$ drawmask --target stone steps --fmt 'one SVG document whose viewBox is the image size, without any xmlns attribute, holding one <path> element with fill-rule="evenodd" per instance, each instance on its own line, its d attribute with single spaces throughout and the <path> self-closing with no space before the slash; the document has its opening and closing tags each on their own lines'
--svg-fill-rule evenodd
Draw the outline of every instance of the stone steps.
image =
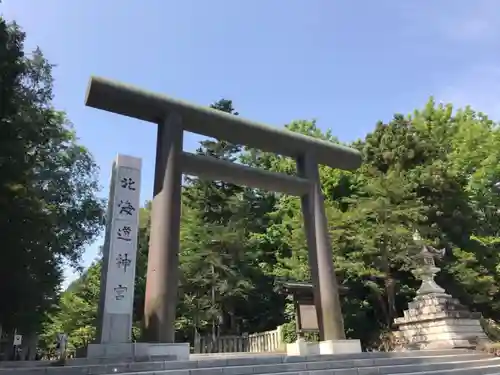
<svg viewBox="0 0 500 375">
<path fill-rule="evenodd" d="M 447 358 L 439 357 L 431 357 L 420 363 L 400 364 L 398 359 L 392 359 L 384 364 L 380 364 L 378 360 L 358 360 L 336 361 L 306 362 L 290 363 L 281 365 L 259 365 L 243 369 L 243 366 L 232 368 L 227 367 L 221 368 L 204 368 L 192 370 L 168 370 L 149 372 L 141 372 L 140 375 L 247 375 L 252 374 L 257 375 L 266 375 L 270 374 L 277 375 L 364 375 L 403 374 L 416 373 L 421 375 L 426 374 L 430 371 L 434 371 L 437 373 L 444 371 L 456 371 L 458 368 L 468 374 L 475 375 L 500 372 L 500 359 L 493 358 L 448 362 L 441 362 Z M 484 372 L 485 369 L 492 372 Z"/>
<path fill-rule="evenodd" d="M 500 373 L 500 358 L 492 357 L 484 353 L 465 350 L 435 350 L 431 351 L 416 351 L 397 353 L 362 353 L 338 355 L 295 356 L 247 354 L 220 355 L 220 357 L 206 356 L 193 356 L 191 361 L 166 361 L 84 365 L 57 367 L 34 367 L 0 368 L 0 375 L 97 375 L 114 374 L 143 375 L 251 375 L 263 374 L 284 375 L 360 375 L 405 374 L 450 373 L 449 371 L 472 375 Z"/>
<path fill-rule="evenodd" d="M 328 369 L 320 370 L 309 370 L 297 372 L 287 372 L 272 374 L 275 375 L 385 375 L 407 375 L 412 374 L 417 375 L 436 374 L 447 374 L 445 373 L 479 375 L 500 373 L 500 359 L 495 359 L 490 358 L 486 359 L 451 362 L 443 362 L 431 363 L 425 362 L 417 364 L 407 364 L 403 365 L 397 364 L 389 364 L 381 366 L 376 363 L 374 365 L 364 366 L 356 365 L 352 367 L 338 367 L 337 363 Z M 166 374 L 163 372 L 154 373 L 160 375 Z"/>
<path fill-rule="evenodd" d="M 480 366 L 458 369 L 447 369 L 437 370 L 423 371 L 409 373 L 405 373 L 391 374 L 392 375 L 500 375 L 500 367 L 496 365 L 491 365 L 489 366 Z M 343 373 L 333 373 L 329 375 L 344 375 Z M 360 372 L 359 375 L 365 375 L 364 373 Z M 352 374 L 346 373 L 345 375 L 351 375 Z"/>
</svg>

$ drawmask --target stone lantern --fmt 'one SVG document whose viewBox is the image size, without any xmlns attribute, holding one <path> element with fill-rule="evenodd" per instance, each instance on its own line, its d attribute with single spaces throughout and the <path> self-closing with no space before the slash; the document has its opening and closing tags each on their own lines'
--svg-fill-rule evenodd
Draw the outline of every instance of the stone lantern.
<svg viewBox="0 0 500 375">
<path fill-rule="evenodd" d="M 435 282 L 435 276 L 440 270 L 435 263 L 435 258 L 442 258 L 445 254 L 446 250 L 444 249 L 438 250 L 430 246 L 424 244 L 422 239 L 418 231 L 415 231 L 413 238 L 415 243 L 422 246 L 422 249 L 418 255 L 419 264 L 416 269 L 412 271 L 413 275 L 418 279 L 421 280 L 421 285 L 417 292 L 417 298 L 429 294 L 446 294 L 444 289 Z"/>
<path fill-rule="evenodd" d="M 404 316 L 394 320 L 394 324 L 399 330 L 396 335 L 402 344 L 402 349 L 430 349 L 453 348 L 471 348 L 482 342 L 489 341 L 480 324 L 481 313 L 471 312 L 456 299 L 450 295 L 434 281 L 435 276 L 440 270 L 435 263 L 435 258 L 441 258 L 446 254 L 444 249 L 439 250 L 425 244 L 419 233 L 415 232 L 413 238 L 416 244 L 423 248 L 417 256 L 418 264 L 413 272 L 417 279 L 421 280 L 421 285 L 414 300 L 409 303 L 408 309 L 404 311 Z"/>
</svg>

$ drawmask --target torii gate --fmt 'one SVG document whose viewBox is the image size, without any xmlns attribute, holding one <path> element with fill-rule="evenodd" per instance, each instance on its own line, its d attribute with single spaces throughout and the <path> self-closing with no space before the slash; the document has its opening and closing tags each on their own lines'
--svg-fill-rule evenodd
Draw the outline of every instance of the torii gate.
<svg viewBox="0 0 500 375">
<path fill-rule="evenodd" d="M 144 315 L 145 331 L 144 339 L 149 342 L 174 343 L 174 325 L 176 310 L 178 283 L 178 257 L 180 233 L 181 189 L 182 174 L 193 175 L 209 180 L 220 179 L 231 183 L 300 196 L 317 314 L 321 340 L 336 340 L 345 339 L 345 335 L 337 282 L 332 257 L 332 252 L 319 177 L 318 163 L 345 170 L 354 170 L 362 164 L 360 152 L 350 148 L 283 129 L 274 128 L 216 110 L 191 104 L 100 77 L 91 77 L 87 91 L 86 105 L 99 109 L 158 124 L 157 137 L 155 173 Z M 294 158 L 297 163 L 298 177 L 275 173 L 182 151 L 184 130 L 210 137 Z"/>
</svg>

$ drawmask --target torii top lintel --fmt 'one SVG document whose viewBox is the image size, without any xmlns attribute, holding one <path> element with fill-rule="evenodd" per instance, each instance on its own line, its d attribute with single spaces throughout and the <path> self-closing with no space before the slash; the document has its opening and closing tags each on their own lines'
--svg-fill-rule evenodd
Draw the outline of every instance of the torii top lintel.
<svg viewBox="0 0 500 375">
<path fill-rule="evenodd" d="M 361 155 L 357 150 L 283 129 L 267 126 L 213 109 L 196 105 L 171 98 L 167 96 L 142 90 L 133 86 L 100 77 L 91 77 L 87 90 L 86 99 L 86 105 L 92 107 L 158 124 L 163 123 L 170 112 L 174 112 L 182 116 L 182 125 L 184 130 L 210 137 L 224 140 L 236 144 L 240 144 L 265 151 L 292 157 L 297 157 L 307 154 L 312 154 L 317 162 L 334 168 L 349 170 L 357 169 L 361 164 Z"/>
</svg>

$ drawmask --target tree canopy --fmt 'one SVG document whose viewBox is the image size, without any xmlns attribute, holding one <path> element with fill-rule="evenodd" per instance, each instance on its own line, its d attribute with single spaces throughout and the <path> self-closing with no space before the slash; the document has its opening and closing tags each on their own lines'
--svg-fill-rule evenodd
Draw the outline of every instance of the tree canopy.
<svg viewBox="0 0 500 375">
<path fill-rule="evenodd" d="M 52 66 L 39 49 L 27 54 L 23 46 L 25 35 L 16 23 L 9 23 L 0 18 L 0 147 L 0 225 L 2 236 L 2 251 L 3 259 L 0 266 L 0 324 L 6 333 L 16 329 L 26 334 L 37 332 L 47 312 L 57 301 L 64 266 L 78 267 L 81 256 L 87 245 L 92 242 L 100 230 L 102 219 L 102 201 L 95 196 L 98 190 L 97 175 L 98 168 L 88 150 L 79 144 L 72 126 L 64 112 L 55 109 L 52 104 L 53 92 Z"/>
<path fill-rule="evenodd" d="M 438 281 L 472 309 L 483 313 L 485 317 L 498 321 L 499 282 L 498 221 L 499 193 L 492 187 L 499 178 L 500 141 L 498 126 L 484 115 L 469 108 L 453 110 L 451 105 L 436 104 L 431 98 L 424 108 L 408 116 L 396 114 L 390 123 L 377 123 L 374 130 L 364 138 L 349 145 L 362 151 L 364 164 L 358 171 L 348 172 L 321 167 L 320 171 L 332 239 L 332 250 L 340 283 L 350 289 L 343 299 L 343 309 L 348 335 L 362 339 L 365 345 L 375 345 L 414 296 L 418 285 L 412 274 L 414 256 L 419 249 L 411 237 L 417 228 L 428 243 L 447 250 L 447 256 L 439 263 L 443 269 Z M 264 331 L 285 323 L 288 339 L 292 339 L 294 327 L 288 301 L 277 289 L 282 280 L 306 281 L 310 279 L 299 198 L 234 185 L 219 181 L 209 182 L 191 178 L 186 180 L 183 196 L 180 263 L 182 272 L 177 324 L 178 340 L 193 340 L 197 334 L 220 335 Z M 214 140 L 201 141 L 198 153 L 284 173 L 295 173 L 295 163 L 290 159 Z M 142 315 L 145 268 L 147 258 L 150 204 L 141 211 L 135 318 L 138 328 Z M 338 142 L 329 132 L 323 132 L 314 121 L 301 120 L 287 125 L 290 130 Z M 234 114 L 231 100 L 221 100 L 212 107 Z M 92 279 L 80 280 L 83 285 Z M 73 310 L 76 303 L 66 307 Z"/>
</svg>

